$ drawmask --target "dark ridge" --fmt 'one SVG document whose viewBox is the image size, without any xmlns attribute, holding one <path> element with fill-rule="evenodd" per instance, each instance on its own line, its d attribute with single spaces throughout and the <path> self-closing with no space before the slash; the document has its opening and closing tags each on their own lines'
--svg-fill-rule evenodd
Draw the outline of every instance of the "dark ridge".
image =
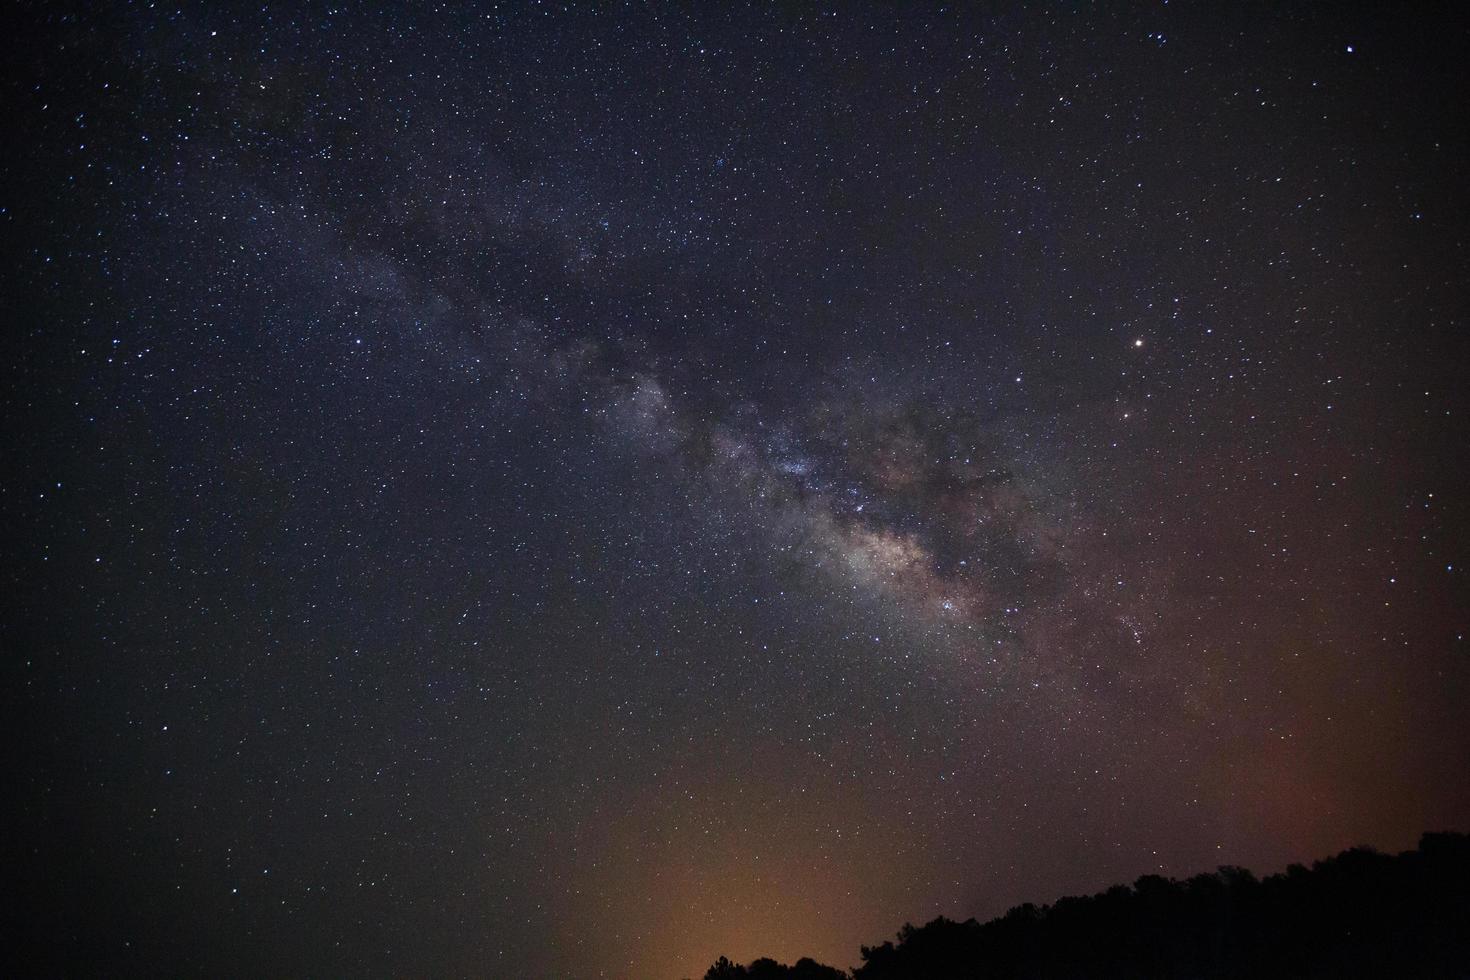
<svg viewBox="0 0 1470 980">
<path fill-rule="evenodd" d="M 1025 904 L 985 923 L 938 918 L 919 928 L 905 924 L 894 941 L 861 949 L 862 964 L 849 973 L 805 959 L 790 967 L 762 958 L 742 967 L 722 958 L 705 973 L 705 980 L 955 980 L 1017 978 L 1419 977 L 1470 978 L 1470 834 L 1426 833 L 1415 850 L 1392 856 L 1362 847 L 1261 879 L 1241 867 L 1226 867 L 1182 881 L 1149 875 L 1089 897 L 1065 897 L 1046 907 Z"/>
</svg>

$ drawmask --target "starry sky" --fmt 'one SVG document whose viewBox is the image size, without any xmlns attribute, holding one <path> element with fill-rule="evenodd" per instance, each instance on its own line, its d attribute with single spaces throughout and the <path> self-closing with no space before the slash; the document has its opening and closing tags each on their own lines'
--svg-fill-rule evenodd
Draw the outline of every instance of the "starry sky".
<svg viewBox="0 0 1470 980">
<path fill-rule="evenodd" d="M 15 19 L 4 85 L 10 120 L 0 216 L 7 247 L 1 610 L 14 830 L 6 846 L 26 906 L 20 925 L 44 962 L 157 973 L 655 978 L 699 975 L 715 957 L 811 956 L 844 968 L 906 921 L 987 915 L 1152 874 L 1185 875 L 1232 863 L 1266 873 L 1355 844 L 1404 849 L 1425 829 L 1465 829 L 1470 812 L 1467 234 L 1466 32 L 1449 6 L 1275 4 L 575 6 L 530 2 L 489 5 L 29 4 Z"/>
</svg>

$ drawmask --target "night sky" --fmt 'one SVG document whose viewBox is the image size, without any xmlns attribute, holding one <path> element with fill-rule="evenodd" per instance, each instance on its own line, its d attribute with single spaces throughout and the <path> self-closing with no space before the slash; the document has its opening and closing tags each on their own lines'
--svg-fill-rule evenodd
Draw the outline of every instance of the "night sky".
<svg viewBox="0 0 1470 980">
<path fill-rule="evenodd" d="M 382 10 L 306 5 L 34 4 L 10 18 L 1 227 L 7 247 L 0 514 L 10 893 L 23 901 L 16 929 L 41 962 L 119 973 L 653 978 L 700 975 L 715 957 L 810 956 L 844 968 L 907 921 L 993 916 L 1016 904 L 1235 863 L 1263 873 L 1357 844 L 1410 848 L 1421 831 L 1470 825 L 1470 381 L 1466 32 L 1446 7 L 1146 3 L 995 11 L 924 6 L 561 6 L 529 3 Z"/>
</svg>

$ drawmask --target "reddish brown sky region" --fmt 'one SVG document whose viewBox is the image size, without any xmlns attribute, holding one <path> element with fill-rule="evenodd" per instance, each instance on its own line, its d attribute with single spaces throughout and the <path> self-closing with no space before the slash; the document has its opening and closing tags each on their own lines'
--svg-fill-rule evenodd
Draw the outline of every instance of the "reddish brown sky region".
<svg viewBox="0 0 1470 980">
<path fill-rule="evenodd" d="M 1361 844 L 1397 852 L 1428 830 L 1469 830 L 1466 252 L 1465 30 L 1445 10 L 1168 3 L 1097 8 L 600 6 L 26 5 L 5 76 L 14 125 L 0 218 L 17 257 L 7 278 L 0 647 L 6 654 L 23 921 L 47 974 L 695 978 L 720 955 L 850 965 L 906 922 L 989 916 L 1153 874 L 1185 876 L 1230 864 L 1264 874 Z"/>
</svg>

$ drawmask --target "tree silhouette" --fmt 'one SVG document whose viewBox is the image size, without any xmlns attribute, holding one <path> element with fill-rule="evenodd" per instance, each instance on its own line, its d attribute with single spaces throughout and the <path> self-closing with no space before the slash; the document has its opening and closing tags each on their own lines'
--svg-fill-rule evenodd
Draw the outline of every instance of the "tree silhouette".
<svg viewBox="0 0 1470 980">
<path fill-rule="evenodd" d="M 1260 880 L 1243 868 L 1225 867 L 1181 881 L 1150 874 L 1092 896 L 1063 898 L 1048 906 L 1020 905 L 985 923 L 938 918 L 921 927 L 905 924 L 894 941 L 861 949 L 862 964 L 850 972 L 853 980 L 1022 980 L 1110 977 L 1164 978 L 1285 977 L 1470 977 L 1470 834 L 1432 833 L 1422 836 L 1418 849 L 1391 856 L 1361 847 Z M 763 958 L 743 968 L 721 957 L 704 980 L 836 980 L 849 975 L 804 958 L 791 968 Z"/>
<path fill-rule="evenodd" d="M 848 980 L 849 974 L 844 971 L 820 964 L 809 958 L 799 959 L 794 966 L 787 966 L 769 958 L 760 958 L 745 966 L 734 964 L 723 956 L 705 973 L 705 980 Z"/>
</svg>

